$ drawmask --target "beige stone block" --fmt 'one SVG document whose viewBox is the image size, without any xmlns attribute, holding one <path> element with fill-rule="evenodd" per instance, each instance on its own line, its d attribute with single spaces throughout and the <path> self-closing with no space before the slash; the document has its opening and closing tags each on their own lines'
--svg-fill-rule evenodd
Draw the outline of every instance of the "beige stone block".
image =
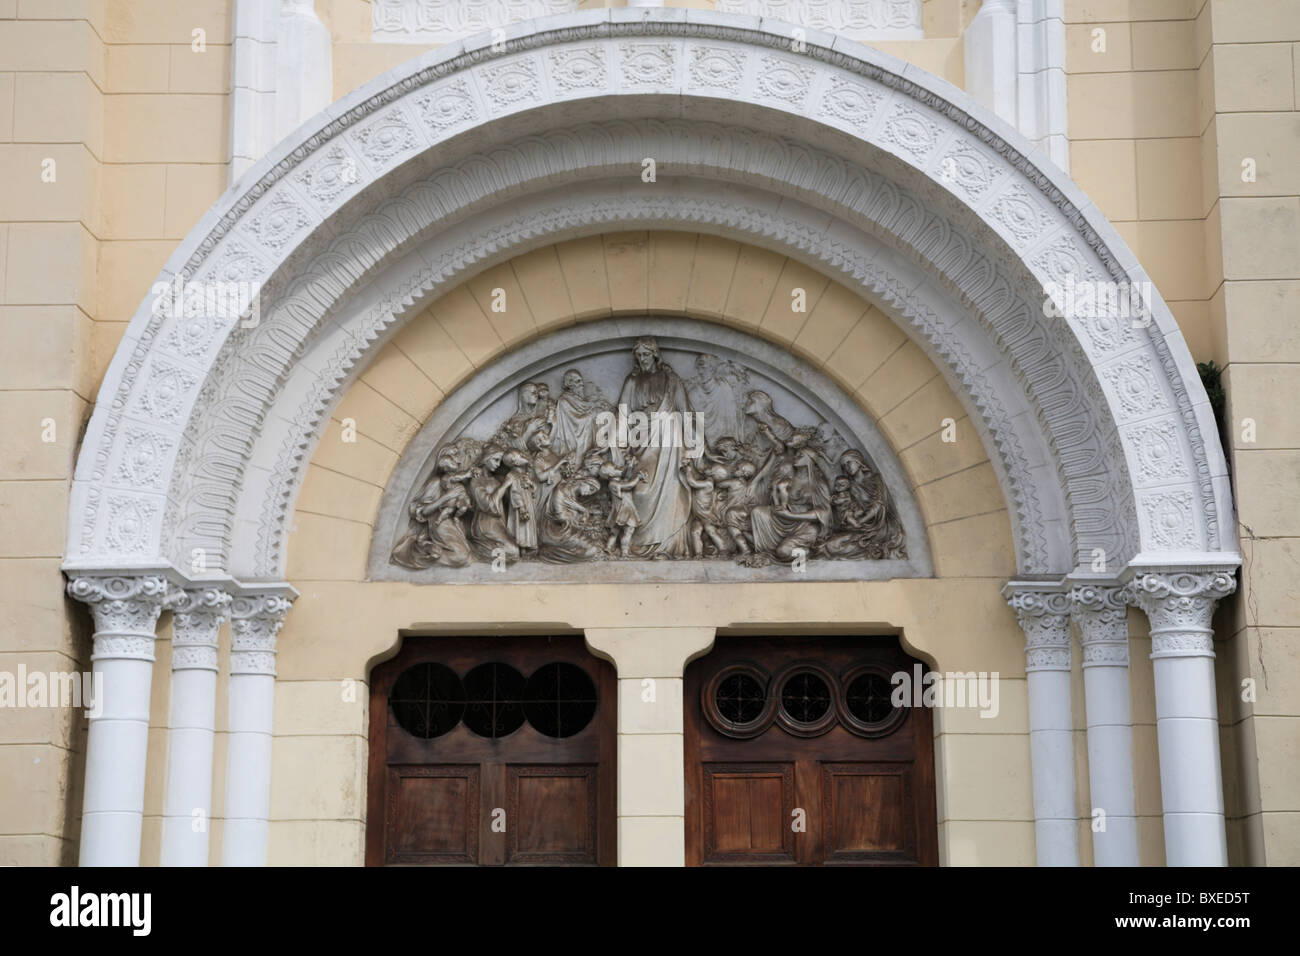
<svg viewBox="0 0 1300 956">
<path fill-rule="evenodd" d="M 1110 221 L 1133 220 L 1137 218 L 1137 179 L 1134 141 L 1130 139 L 1075 140 L 1070 143 L 1070 167 L 1072 177 Z"/>
<path fill-rule="evenodd" d="M 620 816 L 617 825 L 618 866 L 681 867 L 685 865 L 685 847 L 684 818 L 677 816 L 642 817 Z"/>
<path fill-rule="evenodd" d="M 361 381 L 421 424 L 441 401 L 443 396 L 441 391 L 418 366 L 391 342 L 380 352 L 361 377 Z"/>
<path fill-rule="evenodd" d="M 1134 769 L 1135 805 L 1137 814 L 1159 817 L 1162 811 L 1159 771 L 1159 757 L 1157 739 L 1157 730 L 1154 724 L 1135 724 L 1132 729 L 1132 738 Z M 1148 683 L 1143 689 L 1143 693 L 1153 696 Z"/>
<path fill-rule="evenodd" d="M 887 358 L 866 380 L 856 393 L 870 413 L 879 420 L 939 374 L 924 352 L 913 342 L 907 341 Z"/>
<path fill-rule="evenodd" d="M 1216 117 L 1218 151 L 1214 159 L 1223 196 L 1275 196 L 1300 194 L 1300 164 L 1294 160 L 1300 153 L 1300 113 L 1224 113 Z M 1254 182 L 1243 181 L 1243 177 L 1253 170 Z"/>
<path fill-rule="evenodd" d="M 430 309 L 417 316 L 396 335 L 393 342 L 418 368 L 425 373 L 444 394 L 448 393 L 473 371 L 473 365 Z"/>
<path fill-rule="evenodd" d="M 1232 44 L 1216 43 L 1212 50 L 1215 108 L 1217 112 L 1288 111 L 1295 107 L 1295 85 L 1291 43 L 1260 43 Z"/>
<path fill-rule="evenodd" d="M 869 306 L 860 296 L 838 283 L 831 281 L 809 314 L 807 321 L 799 332 L 794 343 L 797 348 L 810 355 L 819 362 L 825 362 L 844 340 L 850 331 L 866 313 Z"/>
<path fill-rule="evenodd" d="M 351 679 L 318 681 L 299 681 L 280 678 L 275 684 L 274 734 L 279 737 L 333 735 L 365 737 L 368 733 L 368 710 L 370 690 L 365 682 Z"/>
<path fill-rule="evenodd" d="M 1140 21 L 1132 24 L 1132 62 L 1134 71 L 1195 69 L 1199 64 L 1196 47 L 1195 20 Z"/>
<path fill-rule="evenodd" d="M 1233 471 L 1239 520 L 1259 535 L 1300 537 L 1300 509 L 1296 508 L 1295 496 L 1300 485 L 1300 449 L 1262 449 L 1243 446 L 1235 450 Z"/>
<path fill-rule="evenodd" d="M 106 91 L 113 93 L 166 93 L 168 88 L 171 55 L 169 47 L 162 45 L 132 44 L 110 44 L 105 47 L 106 69 Z"/>
<path fill-rule="evenodd" d="M 1209 0 L 1214 31 L 1214 40 L 1219 43 L 1247 43 L 1280 40 L 1300 40 L 1300 11 L 1291 0 Z"/>
<path fill-rule="evenodd" d="M 1070 74 L 1132 71 L 1133 67 L 1132 25 L 1128 23 L 1108 23 L 1104 25 L 1090 24 L 1068 24 L 1065 31 L 1066 45 L 1066 71 Z"/>
<path fill-rule="evenodd" d="M 1007 576 L 1015 574 L 1016 564 L 1009 515 L 1004 509 L 990 514 L 967 517 L 930 526 L 929 531 L 936 574 L 943 576 Z"/>
<path fill-rule="evenodd" d="M 8 558 L 0 562 L 0 645 L 6 652 L 55 652 L 61 654 L 70 666 L 83 669 L 88 663 L 90 616 L 65 596 L 64 589 L 66 583 L 59 568 L 59 559 Z"/>
<path fill-rule="evenodd" d="M 963 45 L 959 38 L 940 37 L 927 39 L 904 41 L 877 41 L 872 43 L 873 47 L 930 72 L 959 87 L 963 86 L 965 78 Z"/>
<path fill-rule="evenodd" d="M 945 866 L 1032 866 L 1036 864 L 1033 823 L 984 821 L 951 821 L 943 825 L 946 850 Z"/>
<path fill-rule="evenodd" d="M 614 312 L 635 313 L 646 311 L 648 299 L 648 256 L 649 234 L 645 232 L 606 233 L 602 237 L 611 308 Z"/>
<path fill-rule="evenodd" d="M 103 39 L 108 43 L 192 43 L 192 30 L 203 29 L 207 45 L 229 43 L 230 0 L 189 0 L 184 4 L 177 4 L 172 0 L 106 0 L 104 20 Z"/>
<path fill-rule="evenodd" d="M 371 531 L 369 525 L 340 518 L 317 515 L 304 512 L 295 512 L 287 546 L 287 574 L 292 579 L 301 578 L 315 580 L 361 580 L 364 576 Z"/>
<path fill-rule="evenodd" d="M 66 517 L 66 495 L 67 483 L 65 479 L 54 480 L 12 481 L 0 482 L 0 526 L 6 530 L 0 537 L 0 557 L 39 558 L 62 556 Z"/>
<path fill-rule="evenodd" d="M 501 343 L 508 348 L 524 341 L 536 333 L 536 325 L 527 301 L 509 263 L 503 263 L 484 272 L 469 281 L 465 286 L 473 297 L 480 310 L 495 331 Z"/>
<path fill-rule="evenodd" d="M 145 299 L 151 295 L 151 289 L 160 271 L 175 248 L 175 243 L 168 241 L 123 240 L 101 242 L 99 246 L 98 309 L 97 317 L 113 321 L 129 321 Z"/>
<path fill-rule="evenodd" d="M 713 644 L 715 629 L 711 627 L 660 626 L 639 628 L 587 628 L 585 632 L 587 646 L 592 652 L 614 664 L 621 681 L 650 677 L 676 679 L 681 678 L 686 663 L 706 653 Z"/>
<path fill-rule="evenodd" d="M 1167 301 L 1187 345 L 1195 361 L 1204 362 L 1216 357 L 1211 329 L 1210 305 L 1203 301 Z M 1218 359 L 1222 365 L 1223 357 L 1218 355 Z"/>
<path fill-rule="evenodd" d="M 657 677 L 643 677 L 618 680 L 618 734 L 683 734 L 683 682 L 680 678 Z"/>
<path fill-rule="evenodd" d="M 1253 720 L 1261 803 L 1260 808 L 1266 812 L 1300 812 L 1300 716 L 1258 716 Z"/>
<path fill-rule="evenodd" d="M 361 821 L 317 820 L 294 821 L 275 820 L 270 823 L 268 838 L 268 866 L 325 867 L 360 866 L 364 864 L 365 824 Z"/>
<path fill-rule="evenodd" d="M 344 441 L 341 423 L 338 419 L 330 419 L 312 455 L 311 462 L 327 469 L 354 477 L 374 486 L 384 487 L 388 476 L 398 459 L 397 453 L 359 432 L 355 441 Z"/>
<path fill-rule="evenodd" d="M 227 45 L 208 44 L 202 52 L 194 50 L 191 44 L 170 46 L 170 57 L 169 90 L 174 93 L 189 93 L 226 95 L 230 88 L 230 72 L 231 48 Z"/>
<path fill-rule="evenodd" d="M 124 320 L 120 321 L 111 321 L 101 320 L 92 323 L 91 334 L 91 362 L 89 382 L 92 393 L 96 392 L 115 351 L 125 332 L 128 323 Z"/>
<path fill-rule="evenodd" d="M 89 339 L 91 322 L 87 316 L 74 306 L 0 306 L 0 382 L 7 388 L 66 388 L 75 390 L 84 398 L 88 398 Z"/>
<path fill-rule="evenodd" d="M 1220 201 L 1225 279 L 1287 279 L 1300 278 L 1300 196 L 1272 198 L 1225 198 Z"/>
<path fill-rule="evenodd" d="M 226 187 L 228 164 L 218 163 L 167 166 L 165 175 L 164 236 L 170 239 L 182 239 L 196 225 L 207 210 L 221 195 Z"/>
<path fill-rule="evenodd" d="M 18 73 L 14 75 L 13 98 L 13 138 L 15 143 L 85 143 L 88 150 L 99 159 L 104 156 L 104 135 L 105 123 L 101 114 L 103 99 L 91 78 L 84 73 Z"/>
<path fill-rule="evenodd" d="M 825 369 L 850 391 L 855 390 L 907 341 L 907 336 L 896 324 L 880 311 L 872 308 L 854 325 L 826 362 Z"/>
<path fill-rule="evenodd" d="M 1296 416 L 1294 397 L 1300 387 L 1300 368 L 1291 365 L 1271 364 L 1245 365 L 1233 364 L 1222 375 L 1227 395 L 1227 411 L 1231 426 L 1229 440 L 1234 449 L 1292 449 L 1300 447 L 1300 416 Z M 1244 441 L 1243 436 L 1247 418 L 1253 419 L 1255 442 Z"/>
<path fill-rule="evenodd" d="M 371 0 L 318 0 L 316 10 L 323 23 L 330 29 L 333 39 L 337 42 L 366 42 L 371 39 Z"/>
<path fill-rule="evenodd" d="M 679 734 L 620 734 L 618 740 L 618 764 L 617 811 L 619 816 L 682 816 L 684 812 L 684 769 L 683 736 Z"/>
<path fill-rule="evenodd" d="M 272 746 L 272 769 L 271 820 L 364 820 L 366 767 L 366 739 L 360 735 L 316 736 L 275 736 Z"/>
<path fill-rule="evenodd" d="M 0 779 L 7 781 L 6 787 L 0 789 L 0 818 L 6 831 L 19 834 L 63 837 L 64 808 L 69 795 L 65 752 L 49 745 L 16 745 L 0 747 Z M 21 782 L 21 786 L 13 786 L 11 782 Z"/>
<path fill-rule="evenodd" d="M 15 145 L 0 147 L 0 181 L 7 185 L 0 193 L 0 217 L 13 221 L 79 221 L 92 231 L 97 231 L 101 168 L 92 156 L 80 145 Z"/>
<path fill-rule="evenodd" d="M 67 19 L 51 17 L 42 20 L 28 19 L 0 21 L 0 61 L 6 69 L 16 72 L 38 72 L 85 73 L 94 83 L 102 85 L 105 79 L 104 48 L 91 27 L 84 19 Z"/>
<path fill-rule="evenodd" d="M 4 302 L 11 305 L 76 305 L 89 314 L 94 314 L 96 287 L 96 250 L 93 238 L 80 223 L 14 223 L 8 225 Z M 51 268 L 51 263 L 58 263 L 58 268 Z"/>
<path fill-rule="evenodd" d="M 313 463 L 308 467 L 296 505 L 298 511 L 320 515 L 344 518 L 348 520 L 373 525 L 383 489 L 356 478 L 323 468 Z"/>
<path fill-rule="evenodd" d="M 349 42 L 335 43 L 332 50 L 334 87 L 333 94 L 335 101 L 384 73 L 435 48 L 433 45 L 375 43 L 367 42 Z"/>
<path fill-rule="evenodd" d="M 810 313 L 814 311 L 829 282 L 827 278 L 802 263 L 787 258 L 760 323 L 761 333 L 783 343 L 793 342 L 808 320 Z"/>
<path fill-rule="evenodd" d="M 946 734 L 936 740 L 936 762 L 942 766 L 943 785 L 938 788 L 939 820 L 949 822 L 956 820 L 1033 820 L 1032 784 L 1028 735 Z"/>
<path fill-rule="evenodd" d="M 1094 74 L 1074 74 L 1067 76 L 1067 96 L 1070 104 L 1069 123 L 1070 138 L 1083 140 L 1125 138 L 1185 137 L 1199 135 L 1203 124 L 1199 123 L 1196 75 L 1195 71 L 1159 71 L 1146 73 Z"/>
<path fill-rule="evenodd" d="M 1136 146 L 1138 209 L 1139 217 L 1143 219 L 1199 219 L 1202 215 L 1201 200 L 1200 137 L 1138 140 Z"/>
<path fill-rule="evenodd" d="M 1204 227 L 1204 241 L 1206 273 L 1205 289 L 1217 291 L 1224 281 L 1224 251 L 1222 239 L 1222 208 L 1217 199 L 1206 217 Z"/>
<path fill-rule="evenodd" d="M 69 390 L 0 390 L 0 421 L 4 422 L 7 440 L 5 457 L 0 461 L 0 480 L 70 479 L 73 471 L 81 424 L 90 414 L 85 402 Z"/>
<path fill-rule="evenodd" d="M 1233 760 L 1221 763 L 1234 769 L 1231 781 L 1225 782 L 1225 806 L 1233 806 L 1238 815 L 1251 815 L 1263 809 L 1261 784 L 1263 768 L 1256 735 L 1262 723 L 1261 718 L 1245 718 L 1231 727 L 1220 728 L 1221 751 L 1230 754 Z"/>
<path fill-rule="evenodd" d="M 5 680 L 14 682 L 14 700 L 5 704 L 3 726 L 0 730 L 0 739 L 5 744 L 46 745 L 65 750 L 76 731 L 84 733 L 87 722 L 87 694 L 94 693 L 88 676 L 89 662 L 79 663 L 60 652 L 0 653 L 0 674 L 7 675 Z"/>
<path fill-rule="evenodd" d="M 917 488 L 916 492 L 926 525 L 934 524 L 1006 508 L 1007 504 L 991 464 L 986 462 Z"/>
<path fill-rule="evenodd" d="M 648 306 L 651 311 L 677 313 L 685 313 L 692 272 L 697 236 L 692 233 L 653 232 L 649 234 L 648 263 Z"/>
<path fill-rule="evenodd" d="M 13 138 L 15 77 L 13 73 L 0 73 L 0 142 L 10 142 Z"/>
<path fill-rule="evenodd" d="M 880 424 L 895 449 L 903 449 L 955 422 L 964 415 L 964 411 L 942 376 L 936 375 L 906 398 L 880 420 Z"/>
<path fill-rule="evenodd" d="M 899 457 L 914 487 L 961 472 L 988 460 L 984 447 L 970 419 L 964 416 L 957 419 L 954 430 L 955 441 L 945 443 L 941 430 L 899 452 Z"/>
<path fill-rule="evenodd" d="M 16 835 L 0 834 L 0 866 L 9 867 L 34 867 L 75 866 L 75 849 L 70 842 L 57 836 L 37 835 Z"/>
<path fill-rule="evenodd" d="M 690 313 L 710 318 L 722 318 L 728 299 L 733 277 L 742 247 L 739 243 L 716 236 L 700 235 L 698 239 L 687 298 L 687 309 Z"/>
<path fill-rule="evenodd" d="M 165 192 L 158 187 L 165 174 L 165 167 L 146 164 L 109 164 L 102 167 L 102 217 L 100 225 L 102 238 L 117 240 L 156 240 L 166 235 L 164 224 Z"/>
<path fill-rule="evenodd" d="M 1140 865 L 1144 867 L 1162 867 L 1166 864 L 1164 848 L 1163 818 L 1158 816 L 1151 817 L 1139 817 L 1137 821 Z"/>
<path fill-rule="evenodd" d="M 759 325 L 768 307 L 785 262 L 785 256 L 753 246 L 742 246 L 723 311 L 727 321 L 745 327 L 755 328 Z"/>
<path fill-rule="evenodd" d="M 1268 812 L 1260 815 L 1261 839 L 1264 849 L 1263 860 L 1252 856 L 1252 865 L 1260 865 L 1266 862 L 1268 866 L 1287 867 L 1300 866 L 1300 813 L 1290 812 Z"/>
<path fill-rule="evenodd" d="M 1234 362 L 1300 362 L 1300 281 L 1274 281 L 1229 282 L 1223 286 L 1226 317 L 1227 356 Z"/>
<path fill-rule="evenodd" d="M 1029 733 L 1027 685 L 1025 680 L 989 673 L 988 688 L 992 696 L 990 707 L 975 706 L 941 707 L 935 709 L 935 723 L 937 736 L 982 734 L 1021 735 Z M 978 693 L 978 686 L 972 688 L 971 681 L 965 681 L 965 691 L 968 695 Z M 957 673 L 979 673 L 973 671 Z"/>
<path fill-rule="evenodd" d="M 500 337 L 466 287 L 459 286 L 437 300 L 430 309 L 463 354 L 477 367 L 486 363 L 502 349 L 502 343 Z"/>
<path fill-rule="evenodd" d="M 923 0 L 922 9 L 922 21 L 924 33 L 928 37 L 955 37 L 960 35 L 963 26 L 961 0 Z"/>
<path fill-rule="evenodd" d="M 582 319 L 608 315 L 611 308 L 609 282 L 606 273 L 603 241 L 600 236 L 592 236 L 559 244 L 555 249 L 564 275 L 576 319 Z"/>
<path fill-rule="evenodd" d="M 1205 299 L 1213 290 L 1206 287 L 1205 226 L 1199 218 L 1190 220 L 1144 221 L 1116 224 L 1116 228 L 1142 264 L 1162 296 L 1167 300 Z"/>
<path fill-rule="evenodd" d="M 1195 18 L 1204 0 L 1070 0 L 1065 5 L 1064 15 L 1067 23 L 1084 22 L 1167 20 L 1183 20 Z"/>
<path fill-rule="evenodd" d="M 1201 188 L 1200 207 L 1206 215 L 1216 205 L 1221 191 L 1219 176 L 1219 152 L 1217 143 L 1218 131 L 1218 116 L 1212 116 L 1200 139 Z"/>
<path fill-rule="evenodd" d="M 555 247 L 544 247 L 517 257 L 511 261 L 511 266 L 532 314 L 538 331 L 572 323 L 575 313 Z"/>
<path fill-rule="evenodd" d="M 116 163 L 219 163 L 225 160 L 227 115 L 226 98 L 221 96 L 170 93 L 165 95 L 149 94 L 108 95 L 103 98 L 105 138 L 104 161 Z"/>
</svg>

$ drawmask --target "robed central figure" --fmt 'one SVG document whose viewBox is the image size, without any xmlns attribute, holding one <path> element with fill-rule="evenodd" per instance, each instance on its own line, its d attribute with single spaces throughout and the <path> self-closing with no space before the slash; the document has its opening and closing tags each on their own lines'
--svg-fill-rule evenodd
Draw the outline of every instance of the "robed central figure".
<svg viewBox="0 0 1300 956">
<path fill-rule="evenodd" d="M 616 461 L 625 454 L 637 458 L 636 472 L 644 472 L 648 479 L 638 484 L 630 494 L 640 520 L 632 538 L 633 551 L 640 556 L 678 558 L 691 556 L 690 534 L 691 504 L 690 490 L 681 480 L 680 467 L 686 459 L 686 449 L 681 442 L 657 442 L 649 438 L 644 445 L 614 450 Z M 636 339 L 633 351 L 635 367 L 625 380 L 619 398 L 619 405 L 626 407 L 628 413 L 640 411 L 651 417 L 662 412 L 664 421 L 694 413 L 684 384 L 672 367 L 662 360 L 656 340 L 650 336 Z"/>
</svg>

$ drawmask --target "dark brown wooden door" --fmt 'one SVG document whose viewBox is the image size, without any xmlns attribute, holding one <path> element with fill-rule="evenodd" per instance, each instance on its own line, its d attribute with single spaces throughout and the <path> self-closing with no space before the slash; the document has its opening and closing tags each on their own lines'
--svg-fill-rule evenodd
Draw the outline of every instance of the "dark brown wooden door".
<svg viewBox="0 0 1300 956">
<path fill-rule="evenodd" d="M 685 678 L 686 835 L 688 865 L 732 864 L 819 865 L 936 865 L 938 861 L 931 712 L 927 709 L 891 706 L 891 675 L 920 665 L 902 651 L 895 638 L 774 638 L 720 637 L 711 653 L 689 665 Z"/>
<path fill-rule="evenodd" d="M 509 865 L 530 864 L 613 865 L 615 825 L 616 681 L 613 667 L 587 653 L 581 636 L 553 637 L 409 638 L 395 658 L 374 668 L 371 681 L 369 802 L 367 825 L 367 865 Z"/>
</svg>

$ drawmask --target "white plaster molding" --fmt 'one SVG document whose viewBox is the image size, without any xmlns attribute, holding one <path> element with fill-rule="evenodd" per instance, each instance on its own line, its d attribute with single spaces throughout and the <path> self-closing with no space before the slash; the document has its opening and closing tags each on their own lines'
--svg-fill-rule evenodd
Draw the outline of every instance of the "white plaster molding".
<svg viewBox="0 0 1300 956">
<path fill-rule="evenodd" d="M 288 366 L 321 316 L 320 295 L 337 300 L 402 240 L 379 220 L 357 220 L 355 204 L 341 218 L 338 211 L 363 193 L 382 196 L 404 177 L 414 183 L 430 145 L 466 130 L 521 130 L 545 116 L 548 102 L 579 116 L 588 108 L 609 113 L 609 97 L 626 98 L 627 113 L 656 108 L 654 96 L 701 97 L 692 84 L 714 83 L 731 109 L 737 99 L 750 102 L 753 120 L 850 153 L 875 153 L 892 178 L 916 184 L 914 196 L 896 184 L 873 198 L 894 205 L 893 232 L 910 216 L 918 249 L 971 242 L 952 227 L 967 217 L 988 234 L 976 242 L 988 255 L 967 277 L 982 307 L 1025 329 L 1024 354 L 1062 347 L 1068 362 L 1040 380 L 1044 389 L 1068 366 L 1086 387 L 1066 401 L 1080 403 L 1101 423 L 1171 414 L 1190 478 L 1142 499 L 1139 527 L 1120 550 L 1172 550 L 1152 532 L 1152 522 L 1185 513 L 1196 526 L 1178 537 L 1177 552 L 1213 550 L 1232 539 L 1221 532 L 1231 517 L 1225 465 L 1193 364 L 1163 301 L 1153 302 L 1154 322 L 1109 350 L 1073 318 L 1056 339 L 1032 331 L 1033 314 L 1009 318 L 994 303 L 1025 283 L 1064 274 L 1143 279 L 1135 259 L 1077 189 L 1052 169 L 1035 167 L 1013 144 L 1017 135 L 940 81 L 841 39 L 810 33 L 806 53 L 786 64 L 787 36 L 765 31 L 752 19 L 694 11 L 606 10 L 512 27 L 502 54 L 488 45 L 435 51 L 328 108 L 319 131 L 277 147 L 251 171 L 247 189 L 224 199 L 182 245 L 161 278 L 263 282 L 292 292 L 250 336 L 230 333 L 233 322 L 166 320 L 144 302 L 114 359 L 87 434 L 72 494 L 68 565 L 102 559 L 136 564 L 168 551 L 176 533 L 210 529 L 228 566 L 229 517 L 195 515 L 185 529 L 163 523 L 224 486 L 217 498 L 238 499 L 238 482 L 204 468 L 183 439 L 229 382 L 212 378 L 223 343 L 266 372 L 238 383 L 261 402 L 238 427 L 246 435 L 268 417 Z M 195 481 L 186 501 L 115 478 L 125 427 L 136 427 L 150 391 L 165 382 L 178 426 L 144 419 L 158 441 L 160 472 Z M 1107 455 L 1138 460 L 1125 435 L 1112 432 L 1082 455 L 1055 440 L 1076 524 L 1087 509 L 1116 511 L 1103 488 L 1111 481 L 1130 496 L 1125 468 L 1107 468 Z M 360 223 L 361 233 L 324 254 L 329 268 L 315 279 L 290 285 L 291 269 L 340 228 L 342 218 Z M 684 67 L 695 49 L 722 49 L 744 66 L 742 92 L 732 92 L 726 69 L 693 74 Z M 554 80 L 555 52 L 600 50 L 584 69 L 586 87 L 566 87 Z M 988 207 L 1028 201 L 1043 218 L 1042 239 L 1025 244 L 1015 233 L 1021 215 L 1000 218 Z M 631 91 L 617 85 L 633 54 L 673 67 Z M 430 223 L 446 217 L 459 182 L 448 178 L 439 189 Z M 937 174 L 950 148 L 977 159 L 953 178 Z M 1120 399 L 1141 384 L 1160 398 L 1130 414 Z M 806 190 L 767 182 L 764 188 L 805 198 L 822 184 L 810 178 Z M 1060 403 L 1042 392 L 1036 399 L 1035 415 L 1054 415 Z M 944 209 L 929 240 L 924 238 L 926 219 Z M 999 267 L 1023 271 L 1020 281 L 999 278 Z M 783 82 L 763 80 L 763 70 L 785 70 Z M 185 389 L 169 368 L 194 380 Z M 702 95 L 702 107 L 722 101 Z"/>
</svg>

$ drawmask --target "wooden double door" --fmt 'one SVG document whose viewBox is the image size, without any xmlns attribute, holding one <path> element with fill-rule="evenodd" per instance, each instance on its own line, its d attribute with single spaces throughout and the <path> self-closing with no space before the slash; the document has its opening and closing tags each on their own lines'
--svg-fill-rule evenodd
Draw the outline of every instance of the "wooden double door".
<svg viewBox="0 0 1300 956">
<path fill-rule="evenodd" d="M 901 650 L 896 638 L 773 638 L 719 637 L 712 652 L 688 666 L 684 683 L 687 865 L 733 864 L 804 865 L 937 865 L 937 833 L 931 712 L 927 709 L 892 705 L 893 675 L 903 671 L 913 680 L 920 664 Z"/>
<path fill-rule="evenodd" d="M 612 666 L 588 654 L 581 636 L 408 638 L 397 657 L 374 668 L 371 681 L 369 799 L 367 845 L 367 865 L 612 865 L 615 861 L 615 738 L 616 680 Z"/>
</svg>

